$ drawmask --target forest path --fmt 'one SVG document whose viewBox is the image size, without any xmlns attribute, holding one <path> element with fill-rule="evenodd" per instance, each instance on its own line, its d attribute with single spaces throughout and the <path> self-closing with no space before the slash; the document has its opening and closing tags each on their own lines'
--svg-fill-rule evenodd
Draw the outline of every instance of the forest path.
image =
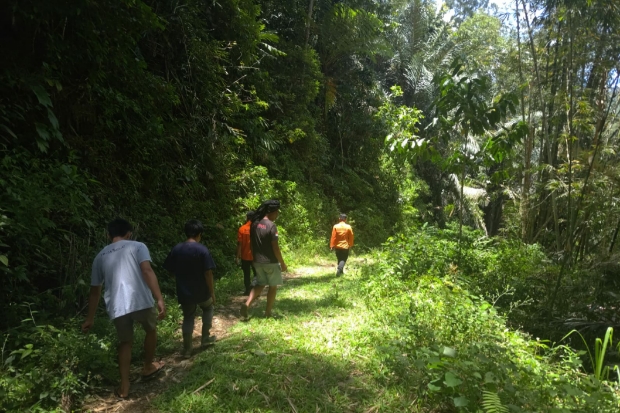
<svg viewBox="0 0 620 413">
<path fill-rule="evenodd" d="M 99 388 L 90 396 L 82 407 L 82 412 L 103 413 L 152 413 L 161 411 L 154 407 L 151 401 L 166 390 L 172 383 L 181 383 L 187 374 L 195 364 L 198 354 L 213 352 L 221 341 L 225 340 L 231 336 L 230 328 L 240 321 L 239 308 L 248 296 L 232 296 L 224 306 L 216 306 L 214 313 L 212 332 L 217 338 L 216 344 L 205 349 L 200 349 L 200 342 L 202 323 L 201 318 L 197 316 L 194 331 L 194 353 L 190 359 L 186 359 L 180 355 L 182 344 L 179 340 L 178 351 L 161 358 L 165 365 L 162 372 L 156 378 L 142 382 L 140 376 L 141 366 L 132 365 L 130 398 L 126 400 L 120 400 L 112 394 L 112 388 Z M 327 269 L 335 271 L 335 265 L 321 262 L 313 266 L 297 267 L 294 272 L 284 274 L 285 285 L 278 290 L 280 295 L 287 287 L 288 282 L 292 279 L 314 274 Z M 261 295 L 261 299 L 256 302 L 252 307 L 263 304 L 268 290 L 266 288 Z M 181 321 L 179 319 L 179 331 Z"/>
</svg>

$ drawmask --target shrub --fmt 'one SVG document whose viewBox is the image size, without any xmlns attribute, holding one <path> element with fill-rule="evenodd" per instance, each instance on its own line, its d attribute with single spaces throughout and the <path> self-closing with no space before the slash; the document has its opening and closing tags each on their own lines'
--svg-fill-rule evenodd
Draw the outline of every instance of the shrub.
<svg viewBox="0 0 620 413">
<path fill-rule="evenodd" d="M 368 297 L 368 305 L 385 318 L 385 324 L 391 326 L 393 340 L 382 348 L 387 363 L 400 380 L 430 404 L 442 409 L 478 412 L 481 405 L 488 411 L 537 412 L 614 412 L 618 410 L 620 394 L 610 383 L 602 382 L 585 373 L 578 353 L 565 346 L 552 346 L 539 340 L 532 340 L 528 335 L 508 328 L 504 317 L 482 297 L 466 290 L 457 269 L 450 273 L 450 259 L 455 243 L 442 237 L 443 233 L 423 229 L 411 235 L 395 236 L 374 259 L 375 264 L 366 268 L 368 280 L 364 288 Z M 498 258 L 482 254 L 470 268 L 489 268 L 488 264 Z M 439 276 L 441 269 L 447 269 L 447 275 Z M 465 280 L 474 285 L 479 285 L 469 277 Z"/>
</svg>

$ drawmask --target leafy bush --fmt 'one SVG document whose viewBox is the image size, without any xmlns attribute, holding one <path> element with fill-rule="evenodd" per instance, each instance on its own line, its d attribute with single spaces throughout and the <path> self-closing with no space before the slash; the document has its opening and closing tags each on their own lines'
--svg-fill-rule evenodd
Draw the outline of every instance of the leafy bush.
<svg viewBox="0 0 620 413">
<path fill-rule="evenodd" d="M 3 353 L 3 365 L 0 371 L 0 409 L 7 411 L 23 411 L 30 407 L 51 408 L 59 406 L 68 412 L 75 400 L 84 393 L 91 383 L 115 377 L 116 370 L 115 363 L 116 352 L 110 333 L 102 336 L 93 334 L 85 335 L 79 332 L 77 320 L 73 326 L 66 325 L 62 330 L 51 325 L 34 325 L 32 320 L 25 320 L 23 326 L 4 337 L 4 344 L 16 349 L 7 355 Z"/>
<path fill-rule="evenodd" d="M 543 252 L 538 245 L 528 245 L 517 241 L 498 238 L 487 238 L 480 232 L 464 227 L 460 248 L 457 224 L 452 223 L 445 231 L 425 225 L 419 228 L 411 228 L 406 232 L 390 237 L 384 245 L 385 256 L 380 265 L 381 271 L 402 279 L 425 275 L 442 276 L 450 273 L 474 293 L 481 295 L 498 307 L 508 312 L 530 301 L 530 297 L 540 295 L 541 287 L 538 281 L 539 274 L 544 274 L 551 266 Z M 510 314 L 516 320 L 522 320 L 515 314 Z"/>
<path fill-rule="evenodd" d="M 453 242 L 447 240 L 441 234 L 432 236 L 433 230 L 422 229 L 408 236 L 402 235 L 391 240 L 375 258 L 375 264 L 366 268 L 368 279 L 365 289 L 371 306 L 385 318 L 385 324 L 391 326 L 395 340 L 383 347 L 386 360 L 396 375 L 429 403 L 447 409 L 476 412 L 482 406 L 488 411 L 539 412 L 617 412 L 620 399 L 618 389 L 585 373 L 578 353 L 565 346 L 552 346 L 506 327 L 506 320 L 486 300 L 464 288 L 457 268 L 450 272 L 450 258 L 454 250 Z M 494 257 L 479 258 L 470 268 L 490 268 L 480 263 L 496 262 Z M 441 268 L 449 270 L 443 278 L 439 276 Z"/>
<path fill-rule="evenodd" d="M 2 338 L 2 364 L 0 368 L 0 410 L 15 412 L 42 410 L 47 411 L 58 408 L 62 411 L 69 411 L 93 385 L 117 383 L 118 379 L 116 332 L 106 313 L 101 311 L 90 334 L 82 334 L 79 329 L 83 318 L 74 318 L 57 325 L 43 324 L 38 323 L 39 313 L 32 311 L 30 317 L 24 320 L 19 327 L 8 331 Z M 158 323 L 158 352 L 165 354 L 175 351 L 179 345 L 180 332 L 178 327 L 182 314 L 175 298 L 167 300 L 167 318 Z M 136 325 L 134 343 L 132 350 L 132 361 L 137 364 L 142 362 L 144 330 Z M 225 291 L 222 298 L 227 296 Z"/>
</svg>

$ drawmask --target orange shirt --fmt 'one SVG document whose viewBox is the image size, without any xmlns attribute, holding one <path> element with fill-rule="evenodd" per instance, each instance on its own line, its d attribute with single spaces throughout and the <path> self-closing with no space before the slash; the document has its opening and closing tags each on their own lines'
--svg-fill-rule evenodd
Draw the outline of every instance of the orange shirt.
<svg viewBox="0 0 620 413">
<path fill-rule="evenodd" d="M 343 221 L 333 226 L 332 234 L 330 241 L 330 248 L 343 249 L 348 249 L 352 247 L 354 243 L 354 237 L 353 232 L 351 226 L 347 224 Z"/>
<path fill-rule="evenodd" d="M 250 231 L 251 221 L 247 221 L 244 225 L 239 228 L 238 233 L 237 239 L 241 246 L 241 260 L 252 261 L 253 259 L 250 242 Z"/>
</svg>

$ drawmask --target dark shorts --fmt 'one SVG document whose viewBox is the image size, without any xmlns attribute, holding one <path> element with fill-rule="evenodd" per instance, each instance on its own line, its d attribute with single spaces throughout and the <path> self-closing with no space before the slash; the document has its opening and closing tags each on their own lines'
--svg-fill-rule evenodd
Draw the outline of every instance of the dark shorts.
<svg viewBox="0 0 620 413">
<path fill-rule="evenodd" d="M 157 322 L 158 310 L 154 307 L 136 311 L 119 317 L 112 320 L 116 328 L 118 338 L 120 342 L 129 342 L 133 341 L 133 337 L 134 329 L 133 330 L 134 321 L 140 323 L 145 331 L 148 332 L 155 330 Z"/>
</svg>

